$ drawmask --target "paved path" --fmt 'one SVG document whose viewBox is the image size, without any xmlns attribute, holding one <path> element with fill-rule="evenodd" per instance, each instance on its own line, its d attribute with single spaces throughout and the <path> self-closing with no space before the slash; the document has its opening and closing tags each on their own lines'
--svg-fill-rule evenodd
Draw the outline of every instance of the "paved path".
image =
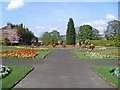
<svg viewBox="0 0 120 90">
<path fill-rule="evenodd" d="M 78 58 L 68 51 L 62 50 L 55 50 L 50 54 L 42 61 L 34 61 L 36 62 L 30 61 L 30 63 L 29 64 L 26 60 L 24 65 L 30 65 L 34 66 L 35 69 L 26 77 L 19 83 L 14 87 L 16 88 L 111 88 L 113 87 L 109 85 L 97 75 L 89 69 L 92 64 L 91 62 L 86 62 L 78 59 Z M 9 63 L 16 64 L 20 63 L 18 59 L 18 62 L 14 63 L 13 62 L 9 62 Z M 7 61 L 6 61 L 2 63 L 7 63 Z M 22 62 L 21 64 L 23 64 Z"/>
</svg>

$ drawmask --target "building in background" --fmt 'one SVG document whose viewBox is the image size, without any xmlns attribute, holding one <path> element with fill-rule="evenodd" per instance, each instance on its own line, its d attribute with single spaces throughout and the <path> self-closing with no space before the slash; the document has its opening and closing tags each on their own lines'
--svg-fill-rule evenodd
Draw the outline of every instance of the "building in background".
<svg viewBox="0 0 120 90">
<path fill-rule="evenodd" d="M 13 24 L 8 22 L 6 26 L 1 28 L 0 29 L 0 42 L 2 42 L 6 39 L 4 38 L 8 38 L 12 44 L 15 43 L 19 43 L 19 38 L 17 34 L 17 25 L 13 25 Z"/>
</svg>

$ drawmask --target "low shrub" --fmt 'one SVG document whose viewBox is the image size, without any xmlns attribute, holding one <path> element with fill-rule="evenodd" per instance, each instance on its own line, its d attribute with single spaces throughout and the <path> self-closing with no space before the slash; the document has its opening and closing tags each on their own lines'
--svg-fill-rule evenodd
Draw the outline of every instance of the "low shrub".
<svg viewBox="0 0 120 90">
<path fill-rule="evenodd" d="M 63 44 L 62 47 L 65 48 L 66 48 L 66 44 Z"/>
</svg>

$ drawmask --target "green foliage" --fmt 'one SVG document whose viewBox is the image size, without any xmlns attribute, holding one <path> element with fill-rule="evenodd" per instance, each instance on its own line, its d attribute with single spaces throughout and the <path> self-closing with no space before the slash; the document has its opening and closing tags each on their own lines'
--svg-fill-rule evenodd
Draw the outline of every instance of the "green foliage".
<svg viewBox="0 0 120 90">
<path fill-rule="evenodd" d="M 66 48 L 66 44 L 62 44 L 62 47 L 65 48 Z"/>
<path fill-rule="evenodd" d="M 92 27 L 93 32 L 93 36 L 92 39 L 94 40 L 98 40 L 99 39 L 98 35 L 99 37 L 99 31 L 97 29 L 93 28 Z"/>
<path fill-rule="evenodd" d="M 73 19 L 71 18 L 69 18 L 69 21 L 67 26 L 66 39 L 66 44 L 71 44 L 69 45 L 74 44 L 76 43 L 76 35 L 74 25 Z"/>
<path fill-rule="evenodd" d="M 53 30 L 53 31 L 49 33 L 50 32 L 45 32 L 42 37 L 42 43 L 45 44 L 58 44 L 58 41 L 61 40 L 61 37 L 59 32 L 55 30 Z"/>
<path fill-rule="evenodd" d="M 58 41 L 61 39 L 60 34 L 58 31 L 54 30 L 50 33 L 51 35 L 51 40 L 50 44 L 58 44 Z"/>
<path fill-rule="evenodd" d="M 17 34 L 20 38 L 20 42 L 23 43 L 23 42 L 29 44 L 27 43 L 31 43 L 31 40 L 35 37 L 33 33 L 27 28 L 23 27 L 23 24 L 19 25 L 18 24 L 17 30 Z"/>
<path fill-rule="evenodd" d="M 107 44 L 111 44 L 109 45 L 114 46 L 115 44 L 116 43 L 112 40 L 90 40 L 90 43 L 95 44 L 93 45 L 99 46 L 99 45 L 103 46 Z"/>
<path fill-rule="evenodd" d="M 87 39 L 87 40 L 84 41 L 84 44 L 88 45 L 92 44 L 89 42 L 91 41 Z"/>
<path fill-rule="evenodd" d="M 89 49 L 92 49 L 92 51 L 95 47 L 92 43 L 89 47 Z"/>
<path fill-rule="evenodd" d="M 3 44 L 4 45 L 10 45 L 11 42 L 10 41 L 8 38 L 5 38 Z"/>
<path fill-rule="evenodd" d="M 42 43 L 45 44 L 49 44 L 50 43 L 50 39 L 51 37 L 50 33 L 46 32 L 45 32 L 42 37 Z"/>
<path fill-rule="evenodd" d="M 38 54 L 39 53 L 34 60 L 40 60 L 45 58 L 50 52 L 50 51 L 46 49 L 47 50 L 38 50 Z"/>
<path fill-rule="evenodd" d="M 120 32 L 116 34 L 113 39 L 114 39 L 115 45 L 116 46 L 120 47 Z"/>
<path fill-rule="evenodd" d="M 31 42 L 36 43 L 38 42 L 38 38 L 37 37 L 33 37 L 35 38 L 32 38 Z"/>
<path fill-rule="evenodd" d="M 98 39 L 97 35 L 98 36 L 99 35 L 99 31 L 96 29 L 92 28 L 92 26 L 88 25 L 82 25 L 84 26 L 80 26 L 78 34 L 78 41 L 79 39 L 82 43 L 83 42 L 87 39 L 92 40 Z"/>
<path fill-rule="evenodd" d="M 109 22 L 108 23 L 107 28 L 105 32 L 104 31 L 105 35 L 105 38 L 108 40 L 110 40 L 114 38 L 114 37 L 118 32 L 119 29 L 120 31 L 120 27 L 119 24 L 120 26 L 120 21 L 118 20 L 114 20 Z"/>
</svg>

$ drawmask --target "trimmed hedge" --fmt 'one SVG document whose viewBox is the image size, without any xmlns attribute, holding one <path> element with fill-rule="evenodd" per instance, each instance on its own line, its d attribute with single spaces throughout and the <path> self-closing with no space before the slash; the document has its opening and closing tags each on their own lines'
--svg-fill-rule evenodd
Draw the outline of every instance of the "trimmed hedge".
<svg viewBox="0 0 120 90">
<path fill-rule="evenodd" d="M 97 46 L 114 46 L 115 44 L 114 40 L 90 40 L 90 44 L 91 43 Z"/>
</svg>

